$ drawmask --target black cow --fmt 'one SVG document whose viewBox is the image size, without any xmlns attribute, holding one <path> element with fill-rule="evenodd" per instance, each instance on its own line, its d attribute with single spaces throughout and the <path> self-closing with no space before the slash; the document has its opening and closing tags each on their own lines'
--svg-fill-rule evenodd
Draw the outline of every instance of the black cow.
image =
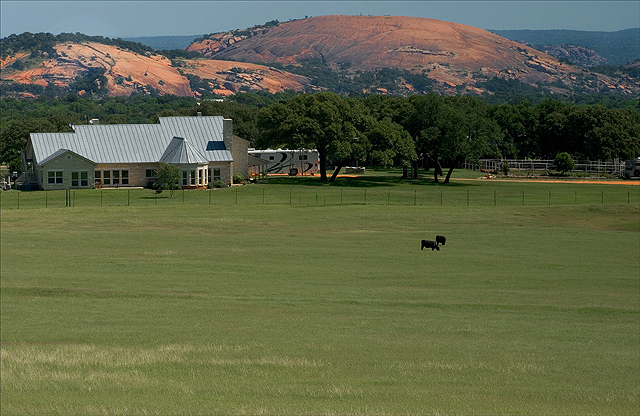
<svg viewBox="0 0 640 416">
<path fill-rule="evenodd" d="M 421 243 L 421 250 L 423 250 L 425 248 L 430 248 L 433 250 L 440 250 L 438 245 L 435 241 L 427 240 L 422 240 Z"/>
<path fill-rule="evenodd" d="M 445 245 L 446 241 L 446 237 L 441 235 L 437 235 L 435 240 L 437 244 L 440 244 Z"/>
</svg>

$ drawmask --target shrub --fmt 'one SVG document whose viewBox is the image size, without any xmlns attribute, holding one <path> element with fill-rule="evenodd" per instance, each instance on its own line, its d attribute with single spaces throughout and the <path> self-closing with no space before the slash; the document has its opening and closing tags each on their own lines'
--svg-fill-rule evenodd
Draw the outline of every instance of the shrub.
<svg viewBox="0 0 640 416">
<path fill-rule="evenodd" d="M 243 184 L 245 183 L 245 179 L 243 175 L 240 173 L 234 173 L 233 178 L 233 183 L 239 183 Z"/>
<path fill-rule="evenodd" d="M 505 176 L 508 176 L 510 169 L 509 163 L 507 161 L 503 161 L 501 168 L 502 171 Z"/>
<path fill-rule="evenodd" d="M 557 154 L 554 160 L 555 165 L 557 170 L 561 171 L 564 175 L 567 171 L 574 170 L 576 167 L 575 162 L 567 152 L 563 152 Z"/>
<path fill-rule="evenodd" d="M 223 181 L 218 179 L 212 182 L 209 182 L 207 186 L 208 189 L 218 188 L 222 188 L 227 186 Z"/>
</svg>

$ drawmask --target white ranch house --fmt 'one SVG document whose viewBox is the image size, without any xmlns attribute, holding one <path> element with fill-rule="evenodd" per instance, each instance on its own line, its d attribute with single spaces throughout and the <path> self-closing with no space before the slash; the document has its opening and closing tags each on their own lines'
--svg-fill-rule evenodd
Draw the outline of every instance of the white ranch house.
<svg viewBox="0 0 640 416">
<path fill-rule="evenodd" d="M 45 190 L 104 187 L 142 187 L 155 179 L 156 171 L 162 161 L 178 166 L 181 171 L 183 188 L 204 188 L 215 180 L 220 180 L 229 185 L 233 182 L 233 174 L 240 173 L 247 179 L 249 171 L 248 142 L 232 134 L 232 120 L 217 116 L 198 116 L 192 117 L 160 117 L 158 124 L 103 125 L 95 124 L 72 126 L 74 131 L 69 133 L 31 133 L 24 155 L 27 175 L 32 186 Z"/>
</svg>

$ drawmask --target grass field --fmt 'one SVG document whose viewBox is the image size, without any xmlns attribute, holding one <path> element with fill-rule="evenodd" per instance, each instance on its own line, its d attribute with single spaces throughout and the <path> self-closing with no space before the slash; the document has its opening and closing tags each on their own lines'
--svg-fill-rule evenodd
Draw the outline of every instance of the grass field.
<svg viewBox="0 0 640 416">
<path fill-rule="evenodd" d="M 640 402 L 640 187 L 566 184 L 479 183 L 444 186 L 379 179 L 344 181 L 334 187 L 285 179 L 218 192 L 192 191 L 155 201 L 149 191 L 131 191 L 125 201 L 126 190 L 104 191 L 99 205 L 97 191 L 78 192 L 72 208 L 59 204 L 39 206 L 44 193 L 21 193 L 20 209 L 14 191 L 2 196 L 1 249 L 1 415 L 262 415 L 369 415 L 424 414 L 639 415 Z M 446 234 L 448 243 L 438 251 L 420 251 L 420 239 Z"/>
</svg>

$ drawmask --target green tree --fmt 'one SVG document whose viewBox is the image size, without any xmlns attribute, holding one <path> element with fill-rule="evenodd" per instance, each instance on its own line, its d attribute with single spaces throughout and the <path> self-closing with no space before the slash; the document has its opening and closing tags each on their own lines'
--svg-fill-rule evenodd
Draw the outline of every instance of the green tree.
<svg viewBox="0 0 640 416">
<path fill-rule="evenodd" d="M 174 198 L 175 190 L 180 188 L 181 173 L 178 166 L 161 161 L 160 166 L 157 170 L 157 180 L 159 185 L 159 189 L 170 190 L 171 196 Z"/>
<path fill-rule="evenodd" d="M 371 151 L 369 157 L 369 162 L 374 166 L 388 167 L 400 165 L 406 166 L 417 157 L 410 135 L 401 126 L 393 122 L 390 118 L 387 117 L 375 123 L 367 132 L 367 136 L 371 144 Z"/>
<path fill-rule="evenodd" d="M 576 168 L 575 162 L 569 154 L 565 152 L 557 154 L 554 160 L 555 165 L 557 170 L 561 171 L 563 175 L 568 171 L 573 170 Z"/>
<path fill-rule="evenodd" d="M 444 182 L 448 183 L 454 169 L 460 162 L 469 161 L 475 162 L 482 157 L 501 157 L 500 148 L 502 144 L 503 134 L 496 122 L 488 115 L 489 106 L 475 97 L 467 96 L 447 97 L 445 104 L 446 115 L 441 136 L 437 142 L 435 148 L 440 160 L 449 168 Z"/>
<path fill-rule="evenodd" d="M 312 148 L 318 150 L 321 181 L 327 181 L 327 166 L 330 160 L 338 164 L 331 178 L 332 182 L 346 162 L 354 158 L 365 160 L 371 147 L 366 132 L 375 120 L 367 115 L 363 105 L 355 99 L 343 98 L 333 93 L 324 92 L 313 94 L 304 94 L 295 97 L 285 103 L 277 103 L 261 110 L 258 116 L 258 125 L 262 134 L 258 143 L 258 147 L 281 146 L 293 149 Z"/>
<path fill-rule="evenodd" d="M 0 163 L 9 165 L 11 170 L 19 172 L 23 170 L 22 152 L 24 151 L 31 132 L 56 132 L 55 128 L 47 119 L 13 119 L 0 124 Z"/>
</svg>

